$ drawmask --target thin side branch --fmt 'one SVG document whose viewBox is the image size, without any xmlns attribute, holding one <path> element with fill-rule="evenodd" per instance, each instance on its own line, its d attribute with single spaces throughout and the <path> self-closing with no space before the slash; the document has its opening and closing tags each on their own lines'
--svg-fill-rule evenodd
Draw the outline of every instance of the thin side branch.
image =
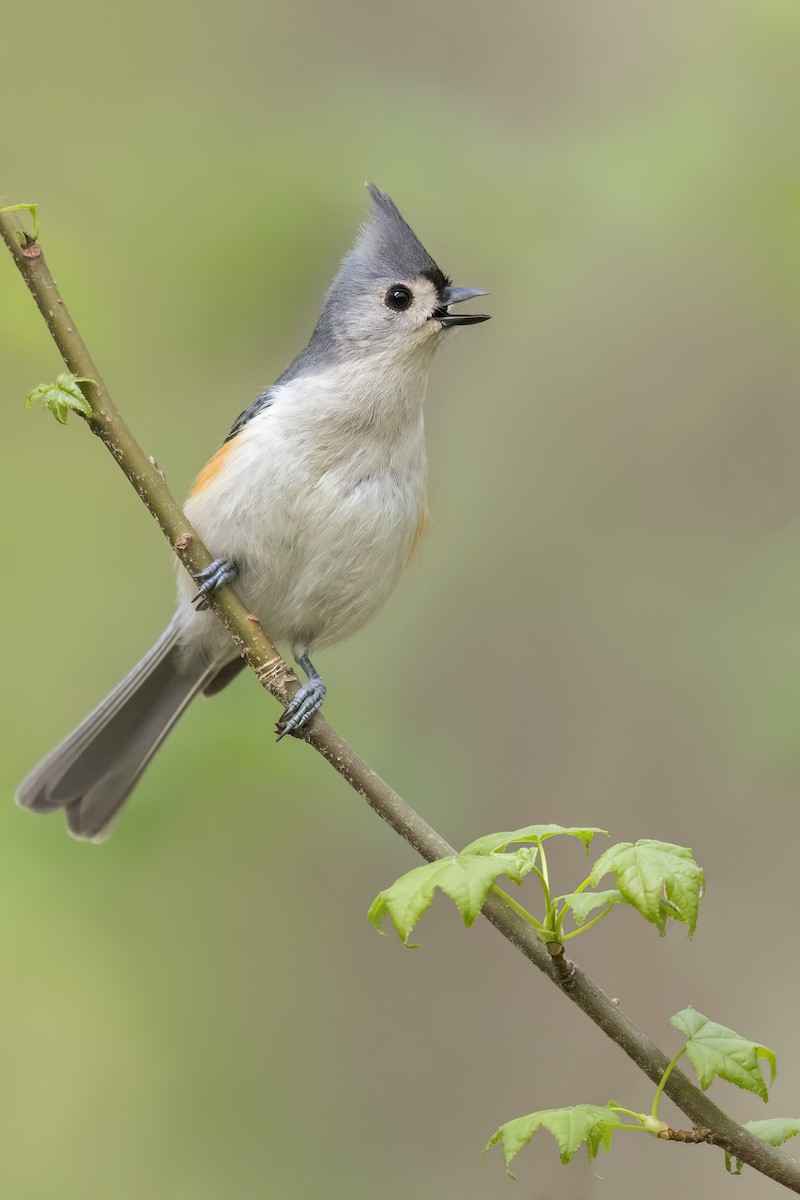
<svg viewBox="0 0 800 1200">
<path fill-rule="evenodd" d="M 115 406 L 46 265 L 40 245 L 25 234 L 16 213 L 0 211 L 0 232 L 36 303 L 70 372 L 94 381 L 81 387 L 92 409 L 86 424 L 101 438 L 161 528 L 181 562 L 194 573 L 208 566 L 212 558 L 190 525 L 154 463 L 141 449 Z M 482 913 L 500 933 L 592 1020 L 657 1084 L 670 1060 L 579 967 L 565 959 L 562 946 L 545 946 L 530 926 L 498 895 L 489 895 Z M 319 752 L 391 827 L 429 862 L 456 851 L 428 824 L 318 715 L 302 737 Z M 759 1139 L 732 1120 L 676 1068 L 671 1074 L 664 1091 L 704 1135 L 704 1139 L 794 1192 L 800 1195 L 800 1162 Z M 296 678 L 254 616 L 230 586 L 209 598 L 212 606 L 262 685 L 284 706 L 297 687 Z M 0 209 L 10 203 L 0 192 Z"/>
</svg>

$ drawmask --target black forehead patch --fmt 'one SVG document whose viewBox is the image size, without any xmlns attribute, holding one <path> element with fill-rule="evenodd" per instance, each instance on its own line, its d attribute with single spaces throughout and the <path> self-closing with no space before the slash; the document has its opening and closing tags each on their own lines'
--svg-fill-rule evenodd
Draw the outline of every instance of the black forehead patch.
<svg viewBox="0 0 800 1200">
<path fill-rule="evenodd" d="M 430 281 L 436 289 L 440 301 L 444 301 L 444 294 L 447 288 L 451 287 L 452 281 L 436 264 L 434 267 L 427 269 L 422 272 L 422 276 Z"/>
</svg>

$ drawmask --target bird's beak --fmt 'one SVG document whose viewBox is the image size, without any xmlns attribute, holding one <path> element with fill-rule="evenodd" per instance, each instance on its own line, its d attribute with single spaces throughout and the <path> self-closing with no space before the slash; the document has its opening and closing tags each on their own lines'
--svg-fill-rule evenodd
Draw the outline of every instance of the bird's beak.
<svg viewBox="0 0 800 1200">
<path fill-rule="evenodd" d="M 450 306 L 478 297 L 488 295 L 486 291 L 479 289 L 448 286 L 441 293 L 442 303 L 434 311 L 430 319 L 434 319 L 440 322 L 443 329 L 454 326 L 476 324 L 490 319 L 489 314 L 472 314 L 452 315 L 449 311 Z"/>
</svg>

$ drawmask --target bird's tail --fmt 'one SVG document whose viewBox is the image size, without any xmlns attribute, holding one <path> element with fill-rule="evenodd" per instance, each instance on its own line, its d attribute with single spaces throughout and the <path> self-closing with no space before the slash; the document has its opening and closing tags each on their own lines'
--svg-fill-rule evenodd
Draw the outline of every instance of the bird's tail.
<svg viewBox="0 0 800 1200">
<path fill-rule="evenodd" d="M 79 840 L 102 841 L 111 833 L 121 808 L 144 769 L 185 708 L 219 669 L 219 664 L 211 665 L 198 655 L 187 654 L 178 643 L 178 626 L 174 620 L 159 640 L 123 681 L 82 723 L 33 770 L 21 784 L 16 798 L 19 805 L 43 814 L 64 807 L 70 833 Z"/>
</svg>

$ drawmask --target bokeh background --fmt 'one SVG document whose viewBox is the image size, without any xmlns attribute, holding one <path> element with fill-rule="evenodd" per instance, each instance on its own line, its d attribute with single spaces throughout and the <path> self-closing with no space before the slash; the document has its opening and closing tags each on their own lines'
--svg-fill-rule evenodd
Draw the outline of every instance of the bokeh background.
<svg viewBox="0 0 800 1200">
<path fill-rule="evenodd" d="M 48 261 L 119 405 L 180 496 L 245 405 L 306 341 L 324 289 L 366 209 L 365 178 L 387 189 L 455 282 L 489 288 L 490 324 L 452 336 L 434 366 L 427 409 L 433 525 L 428 545 L 381 619 L 321 660 L 332 723 L 453 843 L 535 821 L 601 824 L 619 841 L 651 836 L 690 845 L 709 874 L 696 939 L 657 933 L 623 912 L 574 945 L 577 958 L 666 1050 L 678 1048 L 667 1017 L 688 1003 L 780 1052 L 771 1107 L 718 1083 L 715 1097 L 741 1120 L 800 1111 L 797 920 L 800 771 L 800 401 L 798 390 L 799 9 L 794 0 L 405 1 L 58 4 L 46 1 L 4 15 L 2 182 L 15 199 L 39 201 Z M 108 456 L 74 419 L 65 429 L 23 404 L 30 387 L 57 374 L 60 361 L 9 259 L 0 255 L 3 751 L 0 757 L 0 1190 L 8 1200 L 286 1198 L 560 1198 L 774 1194 L 774 1185 L 751 1174 L 728 1183 L 719 1154 L 630 1138 L 590 1170 L 582 1156 L 563 1169 L 546 1133 L 519 1159 L 516 1186 L 479 1150 L 499 1122 L 534 1109 L 586 1100 L 647 1108 L 651 1090 L 628 1060 L 483 923 L 464 931 L 448 901 L 436 900 L 413 954 L 369 928 L 365 913 L 376 892 L 416 862 L 410 850 L 305 746 L 272 743 L 273 707 L 250 677 L 192 710 L 146 775 L 115 837 L 101 849 L 71 842 L 59 817 L 36 820 L 10 803 L 16 781 L 115 683 L 157 635 L 172 609 L 170 550 Z M 583 876 L 575 846 L 553 851 L 564 889 Z"/>
</svg>

